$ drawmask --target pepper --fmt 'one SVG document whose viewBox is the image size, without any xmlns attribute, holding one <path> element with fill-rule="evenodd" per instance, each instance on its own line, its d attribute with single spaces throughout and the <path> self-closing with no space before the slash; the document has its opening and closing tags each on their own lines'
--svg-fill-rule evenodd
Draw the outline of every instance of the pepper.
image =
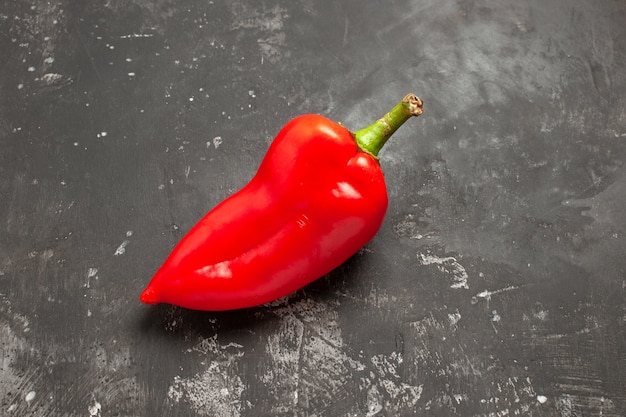
<svg viewBox="0 0 626 417">
<path fill-rule="evenodd" d="M 421 116 L 423 103 L 416 95 L 409 94 L 380 119 L 363 129 L 353 133 L 340 124 L 319 115 L 308 114 L 294 118 L 283 127 L 271 144 L 255 175 L 248 184 L 207 213 L 181 240 L 141 294 L 140 301 L 147 304 L 166 303 L 197 310 L 231 310 L 261 305 L 290 294 L 335 269 L 372 239 L 381 226 L 388 204 L 386 186 L 377 156 L 379 151 L 396 129 L 412 116 Z"/>
</svg>

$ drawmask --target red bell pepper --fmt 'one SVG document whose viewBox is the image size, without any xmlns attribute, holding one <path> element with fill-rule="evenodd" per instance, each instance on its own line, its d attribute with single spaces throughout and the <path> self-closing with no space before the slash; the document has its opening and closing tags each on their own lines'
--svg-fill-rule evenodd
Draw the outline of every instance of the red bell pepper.
<svg viewBox="0 0 626 417">
<path fill-rule="evenodd" d="M 410 93 L 388 113 L 368 127 L 353 133 L 341 125 L 319 115 L 305 115 L 297 117 L 284 126 L 270 146 L 256 174 L 246 186 L 222 202 L 202 218 L 179 243 L 139 297 L 146 304 L 167 303 L 198 310 L 229 310 L 261 305 L 289 294 L 321 277 L 340 265 L 372 239 L 381 226 L 388 204 L 386 184 L 376 155 L 395 130 L 411 117 L 422 114 L 422 100 Z"/>
</svg>

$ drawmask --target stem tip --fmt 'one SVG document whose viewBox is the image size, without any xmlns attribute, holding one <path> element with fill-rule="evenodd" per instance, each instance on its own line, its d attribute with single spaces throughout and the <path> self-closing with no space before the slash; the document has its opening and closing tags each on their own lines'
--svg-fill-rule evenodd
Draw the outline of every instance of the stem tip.
<svg viewBox="0 0 626 417">
<path fill-rule="evenodd" d="M 423 101 L 419 97 L 412 93 L 409 93 L 403 98 L 402 103 L 406 103 L 405 106 L 409 115 L 414 116 L 420 116 L 423 112 Z"/>
<path fill-rule="evenodd" d="M 405 122 L 413 116 L 420 116 L 423 112 L 423 101 L 413 93 L 407 95 L 387 113 L 382 117 L 369 126 L 354 133 L 354 137 L 359 149 L 371 155 L 376 158 L 380 150 L 392 134 Z"/>
</svg>

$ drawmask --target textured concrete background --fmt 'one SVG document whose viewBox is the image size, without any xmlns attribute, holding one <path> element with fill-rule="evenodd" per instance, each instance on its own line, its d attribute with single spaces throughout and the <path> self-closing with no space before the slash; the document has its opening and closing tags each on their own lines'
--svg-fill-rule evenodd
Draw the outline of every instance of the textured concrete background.
<svg viewBox="0 0 626 417">
<path fill-rule="evenodd" d="M 0 14 L 0 416 L 626 416 L 626 40 L 626 1 L 618 0 L 450 1 L 181 0 L 3 1 Z M 379 116 L 410 91 L 425 100 L 425 114 L 401 128 L 380 154 L 391 198 L 386 220 L 376 238 L 342 267 L 289 298 L 265 307 L 219 314 L 140 305 L 138 295 L 174 245 L 207 210 L 249 181 L 274 134 L 294 115 L 318 112 L 358 130 Z"/>
</svg>

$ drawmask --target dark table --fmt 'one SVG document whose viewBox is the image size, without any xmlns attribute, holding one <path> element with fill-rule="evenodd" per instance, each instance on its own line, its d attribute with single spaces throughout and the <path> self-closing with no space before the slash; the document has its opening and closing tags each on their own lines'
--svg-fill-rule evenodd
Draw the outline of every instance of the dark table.
<svg viewBox="0 0 626 417">
<path fill-rule="evenodd" d="M 0 10 L 0 416 L 625 416 L 626 410 L 626 4 L 624 0 L 434 1 L 218 1 L 32 1 L 4 1 Z M 341 267 L 288 298 L 260 308 L 214 313 L 139 304 L 138 295 L 173 247 L 204 213 L 250 180 L 272 138 L 289 119 L 303 113 L 320 113 L 354 130 L 369 124 L 411 91 L 425 100 L 424 115 L 405 124 L 380 153 L 391 203 L 378 236 Z"/>
</svg>

